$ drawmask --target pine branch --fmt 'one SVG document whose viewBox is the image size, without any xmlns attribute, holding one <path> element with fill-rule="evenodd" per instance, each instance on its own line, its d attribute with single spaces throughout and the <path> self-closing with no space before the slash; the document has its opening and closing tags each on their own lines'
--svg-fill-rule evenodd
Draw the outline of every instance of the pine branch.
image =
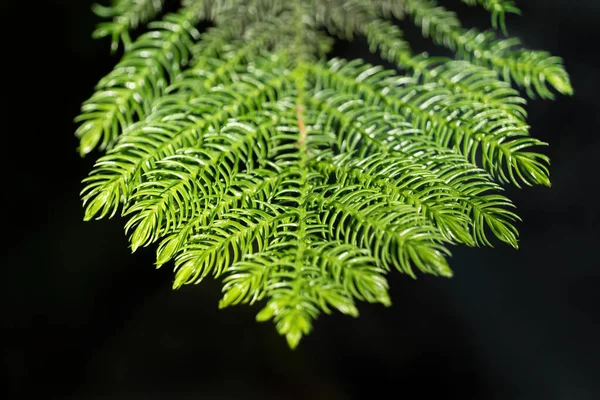
<svg viewBox="0 0 600 400">
<path fill-rule="evenodd" d="M 173 154 L 177 150 L 194 144 L 199 140 L 201 133 L 211 127 L 218 128 L 231 117 L 240 117 L 248 110 L 261 106 L 263 100 L 275 95 L 275 91 L 284 91 L 287 80 L 280 77 L 274 77 L 266 84 L 249 80 L 240 80 L 222 88 L 216 87 L 203 96 L 185 96 L 186 102 L 172 106 L 168 98 L 160 104 L 170 112 L 165 117 L 169 121 L 163 122 L 160 117 L 152 118 L 133 127 L 121 138 L 118 145 L 108 154 L 99 159 L 89 177 L 83 181 L 88 184 L 82 192 L 84 201 L 87 205 L 85 219 L 89 220 L 99 214 L 98 218 L 115 215 L 120 203 L 128 202 L 135 186 L 142 182 L 142 178 L 156 161 Z M 202 119 L 203 115 L 211 115 L 206 119 Z M 264 67 L 269 67 L 268 59 Z M 156 114 L 162 115 L 160 109 Z"/>
<path fill-rule="evenodd" d="M 74 121 L 81 123 L 76 133 L 80 140 L 79 154 L 86 155 L 99 146 L 102 151 L 113 146 L 118 136 L 122 132 L 137 119 L 144 118 L 153 100 L 161 95 L 168 82 L 188 61 L 193 39 L 199 35 L 194 26 L 201 19 L 200 9 L 196 7 L 188 7 L 178 13 L 166 15 L 162 21 L 152 23 L 148 26 L 153 29 L 136 40 L 114 70 L 99 82 L 93 96 L 82 105 L 82 113 Z"/>
<path fill-rule="evenodd" d="M 561 58 L 553 56 L 546 52 L 521 49 L 519 40 L 515 38 L 497 40 L 493 32 L 480 32 L 475 29 L 466 30 L 462 27 L 460 22 L 454 13 L 438 6 L 434 0 L 406 0 L 405 12 L 412 16 L 415 23 L 422 28 L 423 35 L 432 38 L 434 42 L 455 51 L 458 58 L 468 60 L 476 64 L 492 69 L 502 76 L 505 81 L 515 83 L 526 90 L 529 97 L 534 98 L 538 95 L 543 98 L 554 98 L 554 95 L 548 86 L 549 85 L 561 94 L 572 95 L 573 91 L 568 76 L 563 67 Z"/>
<path fill-rule="evenodd" d="M 107 7 L 96 4 L 93 6 L 93 10 L 96 15 L 105 18 L 112 18 L 112 21 L 108 22 L 100 23 L 97 28 L 93 33 L 93 38 L 101 38 L 110 36 L 111 40 L 111 50 L 114 54 L 117 50 L 121 41 L 127 51 L 131 45 L 131 39 L 129 31 L 135 29 L 140 25 L 147 22 L 155 17 L 162 9 L 165 0 L 115 0 L 112 7 Z"/>
<path fill-rule="evenodd" d="M 97 147 L 105 151 L 83 183 L 84 220 L 123 216 L 132 251 L 156 244 L 156 267 L 174 263 L 173 289 L 211 277 L 224 281 L 220 308 L 238 304 L 262 304 L 256 320 L 271 320 L 292 349 L 313 329 L 318 316 L 336 311 L 356 318 L 359 301 L 391 305 L 386 276 L 394 269 L 416 279 L 418 273 L 450 277 L 450 245 L 493 246 L 498 240 L 517 248 L 519 218 L 512 203 L 502 192 L 502 184 L 549 186 L 549 158 L 538 151 L 545 144 L 529 135 L 524 100 L 510 84 L 511 80 L 544 97 L 551 96 L 547 82 L 563 93 L 569 80 L 561 65 L 542 53 L 515 50 L 516 40 L 496 41 L 491 34 L 463 30 L 454 14 L 423 0 L 205 0 L 184 0 L 182 9 L 148 25 L 151 30 L 129 45 L 121 62 L 98 84 L 95 94 L 83 105 L 77 132 L 82 156 Z M 388 20 L 411 15 L 434 40 L 456 50 L 461 61 L 414 54 L 399 28 Z M 346 40 L 365 35 L 372 52 L 397 65 L 400 72 L 354 60 L 325 60 L 334 40 L 323 31 Z M 510 1 L 478 1 L 495 13 L 510 12 Z M 122 7 L 119 15 L 110 15 L 128 28 L 133 22 L 132 8 Z M 203 19 L 214 25 L 200 34 L 195 27 Z"/>
<path fill-rule="evenodd" d="M 523 106 L 526 102 L 517 91 L 511 88 L 509 83 L 497 79 L 497 75 L 492 71 L 484 67 L 478 66 L 466 61 L 454 61 L 443 58 L 431 58 L 427 54 L 413 55 L 408 43 L 403 38 L 402 33 L 399 28 L 387 21 L 375 19 L 363 27 L 364 34 L 368 41 L 372 52 L 378 51 L 382 58 L 414 72 L 416 78 L 420 78 L 426 83 L 432 82 L 437 83 L 449 89 L 453 92 L 465 94 L 471 100 L 485 104 L 496 109 L 505 111 L 504 117 L 510 119 L 525 120 L 526 112 Z"/>
<path fill-rule="evenodd" d="M 343 39 L 347 39 L 356 33 L 360 33 L 366 37 L 372 52 L 379 52 L 382 58 L 397 64 L 400 68 L 411 70 L 417 78 L 421 78 L 426 82 L 438 82 L 454 92 L 467 93 L 472 99 L 506 111 L 506 118 L 524 119 L 527 114 L 521 105 L 526 104 L 526 100 L 519 96 L 518 92 L 510 87 L 509 83 L 498 80 L 494 72 L 486 68 L 474 65 L 468 62 L 452 62 L 444 58 L 431 58 L 426 54 L 414 56 L 409 44 L 405 41 L 399 28 L 388 21 L 381 20 L 373 9 L 366 6 L 364 2 L 350 0 L 344 3 L 345 7 L 344 13 L 333 14 L 323 11 L 321 24 L 328 27 L 332 33 Z M 403 12 L 383 5 L 383 14 L 401 13 Z"/>
<path fill-rule="evenodd" d="M 358 64 L 333 63 L 333 70 L 319 69 L 321 83 L 326 88 L 346 93 L 350 91 L 365 98 L 367 106 L 385 105 L 381 111 L 388 111 L 404 117 L 406 121 L 410 121 L 415 128 L 425 128 L 429 138 L 448 148 L 455 149 L 475 164 L 480 157 L 481 166 L 502 182 L 511 182 L 517 186 L 521 184 L 540 184 L 549 185 L 547 158 L 539 154 L 525 151 L 534 146 L 545 146 L 544 142 L 528 137 L 527 129 L 521 123 L 503 119 L 502 114 L 481 104 L 467 101 L 470 108 L 463 108 L 463 95 L 453 94 L 435 84 L 419 85 L 412 78 L 398 79 L 380 68 L 365 65 L 355 68 Z M 365 109 L 363 103 L 351 100 L 345 103 L 352 106 L 362 113 Z M 346 146 L 355 142 L 348 140 Z M 354 149 L 349 147 L 342 150 Z M 330 99 L 334 99 L 329 92 Z M 345 99 L 340 97 L 341 103 Z"/>
</svg>

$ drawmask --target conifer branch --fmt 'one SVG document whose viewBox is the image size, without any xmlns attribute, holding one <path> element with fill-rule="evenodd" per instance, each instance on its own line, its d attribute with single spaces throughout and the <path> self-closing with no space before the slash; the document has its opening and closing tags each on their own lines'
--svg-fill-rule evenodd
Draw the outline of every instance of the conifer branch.
<svg viewBox="0 0 600 400">
<path fill-rule="evenodd" d="M 131 45 L 131 39 L 129 31 L 136 29 L 140 25 L 147 22 L 152 19 L 161 11 L 164 4 L 164 0 L 114 0 L 112 7 L 107 7 L 96 4 L 93 6 L 93 10 L 96 15 L 105 18 L 112 18 L 112 21 L 100 23 L 97 28 L 93 33 L 93 38 L 101 38 L 110 36 L 111 40 L 111 50 L 114 54 L 118 48 L 120 41 L 127 51 Z"/>
<path fill-rule="evenodd" d="M 521 49 L 519 40 L 515 38 L 503 39 L 497 39 L 492 31 L 480 32 L 476 29 L 465 30 L 454 13 L 438 6 L 434 0 L 405 0 L 405 12 L 412 16 L 415 23 L 422 28 L 423 35 L 431 38 L 437 43 L 455 51 L 458 58 L 464 59 L 489 68 L 500 74 L 505 81 L 515 83 L 526 90 L 529 97 L 534 98 L 538 95 L 543 98 L 555 98 L 548 84 L 561 94 L 572 95 L 573 91 L 567 74 L 564 69 L 561 58 L 553 56 L 546 52 Z"/>
<path fill-rule="evenodd" d="M 496 40 L 491 32 L 464 31 L 455 15 L 429 0 L 184 0 L 180 10 L 148 25 L 149 30 L 127 46 L 122 60 L 98 85 L 93 96 L 83 104 L 77 131 L 82 156 L 97 148 L 105 151 L 83 182 L 84 220 L 123 216 L 132 251 L 155 244 L 157 267 L 174 264 L 173 289 L 211 277 L 223 280 L 223 294 L 218 307 L 260 303 L 257 321 L 271 320 L 292 349 L 313 329 L 318 316 L 336 311 L 354 317 L 359 315 L 358 301 L 391 305 L 386 275 L 395 270 L 414 278 L 420 273 L 450 277 L 450 245 L 492 246 L 499 241 L 518 248 L 518 217 L 501 184 L 550 186 L 548 157 L 539 151 L 546 144 L 530 136 L 524 100 L 511 82 L 543 97 L 551 97 L 550 85 L 560 93 L 572 93 L 560 60 L 545 53 L 519 50 L 517 39 Z M 414 53 L 399 28 L 389 20 L 410 15 L 434 41 L 454 49 L 461 61 Z M 371 51 L 399 67 L 394 71 L 355 60 L 327 59 L 335 36 L 349 40 L 361 35 L 367 39 Z M 144 0 L 117 2 L 105 15 L 120 23 L 112 27 L 122 42 L 126 31 L 152 17 Z M 463 0 L 490 10 L 503 29 L 505 12 L 513 12 L 511 0 Z M 196 28 L 203 19 L 213 24 L 201 34 Z"/>
<path fill-rule="evenodd" d="M 525 121 L 526 113 L 524 107 L 526 100 L 522 98 L 516 90 L 512 89 L 509 83 L 497 79 L 497 74 L 484 67 L 478 66 L 466 61 L 455 61 L 443 58 L 431 58 L 427 54 L 413 55 L 408 43 L 403 38 L 402 33 L 399 28 L 387 21 L 376 19 L 364 26 L 364 34 L 368 41 L 372 52 L 378 51 L 382 58 L 396 64 L 400 67 L 412 71 L 417 78 L 421 78 L 425 83 L 436 82 L 454 92 L 467 95 L 469 99 L 488 105 L 496 109 L 505 111 L 505 118 Z"/>
<path fill-rule="evenodd" d="M 143 35 L 135 41 L 116 68 L 100 81 L 96 87 L 96 93 L 82 105 L 82 112 L 74 121 L 81 123 L 75 134 L 80 138 L 80 155 L 86 155 L 99 146 L 102 151 L 113 146 L 120 133 L 124 131 L 137 119 L 142 119 L 146 114 L 153 100 L 162 94 L 170 79 L 188 62 L 190 51 L 194 38 L 198 38 L 199 34 L 194 26 L 202 16 L 200 9 L 197 5 L 184 8 L 180 12 L 167 15 L 162 21 L 149 24 L 151 31 Z"/>
</svg>

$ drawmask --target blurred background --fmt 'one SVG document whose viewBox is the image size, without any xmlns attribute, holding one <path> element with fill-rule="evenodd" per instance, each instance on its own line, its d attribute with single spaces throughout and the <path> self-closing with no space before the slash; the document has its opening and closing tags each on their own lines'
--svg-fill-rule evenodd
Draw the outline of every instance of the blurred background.
<svg viewBox="0 0 600 400">
<path fill-rule="evenodd" d="M 220 284 L 208 281 L 173 292 L 171 268 L 155 269 L 153 247 L 130 254 L 121 219 L 85 223 L 78 193 L 95 157 L 79 158 L 72 119 L 78 114 L 80 104 L 92 94 L 94 85 L 119 59 L 109 54 L 109 42 L 90 39 L 97 19 L 90 11 L 92 0 L 3 1 L 0 6 L 2 49 L 2 122 L 3 205 L 2 321 L 3 397 L 151 399 L 371 399 L 384 393 L 391 398 L 498 399 L 589 400 L 600 398 L 600 287 L 598 187 L 600 56 L 600 2 L 596 0 L 518 0 L 524 16 L 508 18 L 509 31 L 532 49 L 542 49 L 563 57 L 575 89 L 575 97 L 560 97 L 555 101 L 531 100 L 528 109 L 532 135 L 550 143 L 552 188 L 507 189 L 523 219 L 519 251 L 500 244 L 494 249 L 453 248 L 451 263 L 456 275 L 451 280 L 421 276 L 416 281 L 399 274 L 390 274 L 392 308 L 361 303 L 359 319 L 339 315 L 323 316 L 295 351 L 290 351 L 271 323 L 255 323 L 257 309 L 242 305 L 219 311 Z M 457 0 L 442 2 L 460 13 L 465 26 L 488 27 L 489 15 L 479 8 L 466 8 Z M 378 61 L 368 53 L 363 40 L 353 44 L 338 42 L 334 55 Z M 448 54 L 420 37 L 419 32 L 406 22 L 407 34 L 415 49 Z"/>
</svg>

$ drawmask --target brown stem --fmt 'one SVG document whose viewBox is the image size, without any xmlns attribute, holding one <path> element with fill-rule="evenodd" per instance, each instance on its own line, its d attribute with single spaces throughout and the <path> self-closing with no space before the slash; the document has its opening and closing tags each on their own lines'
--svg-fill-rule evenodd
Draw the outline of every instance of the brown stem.
<svg viewBox="0 0 600 400">
<path fill-rule="evenodd" d="M 306 148 L 307 132 L 303 116 L 304 107 L 303 104 L 298 104 L 295 110 L 299 131 L 299 139 L 296 143 L 296 146 L 302 149 L 306 149 L 306 153 L 308 154 L 308 150 Z"/>
</svg>

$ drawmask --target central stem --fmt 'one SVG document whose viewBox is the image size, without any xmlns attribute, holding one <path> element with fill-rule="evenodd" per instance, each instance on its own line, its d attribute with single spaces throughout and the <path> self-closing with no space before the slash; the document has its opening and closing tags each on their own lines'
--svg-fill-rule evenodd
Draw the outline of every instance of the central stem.
<svg viewBox="0 0 600 400">
<path fill-rule="evenodd" d="M 303 115 L 304 109 L 304 104 L 298 103 L 295 110 L 297 122 L 299 130 L 299 139 L 295 146 L 302 148 L 305 148 L 306 146 L 307 133 Z M 307 151 L 308 154 L 308 150 Z"/>
</svg>

